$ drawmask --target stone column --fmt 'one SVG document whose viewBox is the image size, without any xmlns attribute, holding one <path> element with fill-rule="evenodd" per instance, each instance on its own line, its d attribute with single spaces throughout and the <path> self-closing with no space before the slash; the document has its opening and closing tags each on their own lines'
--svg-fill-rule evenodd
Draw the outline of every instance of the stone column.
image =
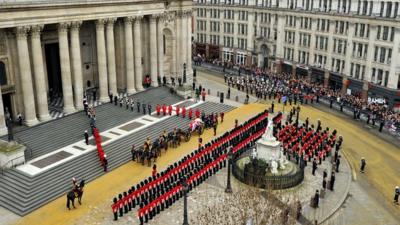
<svg viewBox="0 0 400 225">
<path fill-rule="evenodd" d="M 157 78 L 157 31 L 156 22 L 158 15 L 152 15 L 150 18 L 150 61 L 151 85 L 155 87 L 159 86 L 158 85 Z"/>
<path fill-rule="evenodd" d="M 134 48 L 135 70 L 136 80 L 135 78 L 136 83 L 135 85 L 137 90 L 139 91 L 143 90 L 143 81 L 142 83 L 143 78 L 142 59 L 142 53 L 141 26 L 141 21 L 143 17 L 144 16 L 137 16 L 135 17 L 134 26 Z"/>
<path fill-rule="evenodd" d="M 180 47 L 181 45 L 181 50 L 179 53 L 181 56 L 181 60 L 182 68 L 181 66 L 182 80 L 183 78 L 183 68 L 184 70 L 183 64 L 186 64 L 187 62 L 187 36 L 188 38 L 187 29 L 187 12 L 185 11 L 183 12 L 182 13 L 181 18 L 180 29 L 182 33 L 181 38 Z"/>
<path fill-rule="evenodd" d="M 131 17 L 128 17 L 124 18 L 125 41 L 125 55 L 126 75 L 126 82 L 127 90 L 126 90 L 128 94 L 132 94 L 136 92 L 135 86 L 134 65 L 133 47 L 132 28 L 132 24 L 133 18 Z"/>
<path fill-rule="evenodd" d="M 77 21 L 72 23 L 71 28 L 71 47 L 72 67 L 74 79 L 74 95 L 75 107 L 78 111 L 83 109 L 83 103 L 82 105 L 83 97 L 83 83 L 82 66 L 81 53 L 80 46 L 79 29 L 82 23 L 81 21 Z"/>
<path fill-rule="evenodd" d="M 163 42 L 163 27 L 164 17 L 159 17 L 157 24 L 157 33 L 158 51 L 158 74 L 161 78 L 161 80 L 164 76 L 164 56 L 163 47 L 164 49 Z"/>
<path fill-rule="evenodd" d="M 37 117 L 36 119 L 35 100 L 34 95 L 33 88 L 29 54 L 28 48 L 27 37 L 27 33 L 30 29 L 27 27 L 17 27 L 17 33 L 16 31 L 17 39 L 17 44 L 19 61 L 20 77 L 22 89 L 23 97 L 24 112 L 25 116 L 25 122 L 27 126 L 31 126 L 38 123 Z"/>
<path fill-rule="evenodd" d="M 7 129 L 5 120 L 6 118 L 5 119 L 5 114 L 4 110 L 3 101 L 1 97 L 0 100 L 0 136 L 6 135 L 8 133 L 8 129 Z M 0 87 L 0 96 L 2 96 L 1 89 Z"/>
<path fill-rule="evenodd" d="M 327 69 L 325 69 L 324 72 L 324 87 L 327 88 L 328 88 L 329 84 L 330 76 L 330 71 Z"/>
<path fill-rule="evenodd" d="M 59 45 L 59 51 L 60 57 L 62 85 L 63 93 L 64 113 L 73 113 L 75 110 L 73 103 L 72 86 L 71 78 L 70 57 L 69 50 L 68 35 L 68 31 L 69 23 L 62 23 L 58 25 Z"/>
<path fill-rule="evenodd" d="M 176 43 L 177 41 L 176 36 L 173 36 L 171 40 L 172 42 L 172 71 L 171 78 L 172 76 L 176 78 L 177 78 L 177 69 L 176 71 L 177 67 L 177 43 Z"/>
<path fill-rule="evenodd" d="M 46 121 L 51 119 L 48 110 L 48 103 L 46 85 L 46 81 L 44 76 L 44 72 L 43 55 L 41 46 L 40 33 L 43 28 L 43 25 L 37 25 L 32 27 L 32 34 L 31 38 L 33 63 L 35 80 L 36 97 L 37 105 L 38 116 L 41 121 Z"/>
<path fill-rule="evenodd" d="M 187 33 L 188 37 L 187 44 L 187 67 L 186 65 L 187 71 L 187 81 L 189 85 L 193 82 L 193 78 L 192 59 L 192 18 L 192 12 L 190 9 L 187 14 Z M 221 25 L 220 30 L 223 30 Z"/>
<path fill-rule="evenodd" d="M 108 62 L 107 60 L 108 66 L 108 72 L 109 90 L 113 95 L 117 95 L 117 90 L 116 71 L 115 54 L 114 37 L 114 24 L 116 20 L 116 18 L 111 18 L 107 20 L 106 32 L 107 42 L 107 56 Z"/>
<path fill-rule="evenodd" d="M 108 88 L 107 69 L 107 65 L 106 52 L 105 41 L 104 28 L 105 20 L 101 19 L 96 21 L 96 36 L 97 54 L 97 58 L 99 81 L 100 96 L 99 99 L 100 101 L 104 102 L 108 101 Z"/>
</svg>

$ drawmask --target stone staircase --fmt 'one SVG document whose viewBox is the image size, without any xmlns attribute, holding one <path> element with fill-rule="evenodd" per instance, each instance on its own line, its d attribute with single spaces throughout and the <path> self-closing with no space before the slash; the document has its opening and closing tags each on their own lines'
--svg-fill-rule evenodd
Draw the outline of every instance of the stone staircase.
<svg viewBox="0 0 400 225">
<path fill-rule="evenodd" d="M 22 216 L 27 214 L 60 196 L 65 195 L 67 191 L 72 187 L 71 178 L 75 176 L 78 180 L 83 179 L 89 182 L 104 174 L 102 167 L 100 165 L 96 151 L 91 151 L 51 169 L 32 177 L 15 169 L 5 171 L 4 175 L 0 177 L 0 205 L 5 208 L 17 214 Z M 159 136 L 165 128 L 169 131 L 176 127 L 179 128 L 187 128 L 189 120 L 187 118 L 183 119 L 182 117 L 173 116 L 125 137 L 117 141 L 104 146 L 109 162 L 109 170 L 112 170 L 130 161 L 131 159 L 130 147 L 133 143 L 137 146 L 141 145 L 146 137 L 154 138 Z M 196 107 L 208 113 L 214 112 L 231 111 L 233 107 L 217 103 L 210 102 L 206 102 Z M 109 126 L 114 123 L 110 121 L 105 126 L 99 119 L 98 123 L 101 131 L 104 131 L 105 127 Z M 67 142 L 60 138 L 59 142 Z M 63 135 L 67 140 L 69 135 Z M 105 106 L 114 107 L 107 103 Z M 74 133 L 69 130 L 68 134 Z M 119 108 L 115 110 L 123 110 Z M 88 126 L 86 122 L 84 126 Z M 109 109 L 111 114 L 112 109 Z"/>
<path fill-rule="evenodd" d="M 76 113 L 29 128 L 15 133 L 14 135 L 18 141 L 32 149 L 32 156 L 28 157 L 29 160 L 51 152 L 55 150 L 68 145 L 74 143 L 83 139 L 84 130 L 89 130 L 89 120 L 83 111 L 81 111 Z M 96 123 L 101 132 L 103 131 L 132 120 L 142 115 L 141 113 L 137 113 L 136 107 L 133 112 L 130 109 L 126 110 L 124 105 L 122 108 L 109 103 L 105 103 L 96 107 Z M 141 102 L 150 103 L 149 100 L 153 100 L 152 104 L 155 111 L 155 104 L 173 104 L 183 100 L 182 98 L 176 95 L 171 95 L 168 88 L 161 87 L 159 88 L 152 88 L 134 95 L 132 97 L 135 101 L 139 100 Z M 7 140 L 6 135 L 2 139 Z"/>
</svg>

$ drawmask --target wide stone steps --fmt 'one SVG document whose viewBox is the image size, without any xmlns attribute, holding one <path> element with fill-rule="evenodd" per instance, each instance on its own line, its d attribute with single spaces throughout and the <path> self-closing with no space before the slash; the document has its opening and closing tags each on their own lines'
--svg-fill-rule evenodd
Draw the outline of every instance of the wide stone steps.
<svg viewBox="0 0 400 225">
<path fill-rule="evenodd" d="M 32 155 L 30 159 L 38 157 L 83 139 L 83 132 L 89 128 L 89 120 L 82 111 L 76 113 L 57 119 L 47 123 L 43 123 L 28 129 L 15 133 L 16 140 L 32 149 Z M 100 130 L 106 130 L 134 119 L 142 115 L 141 113 L 137 113 L 136 106 L 134 112 L 125 109 L 125 106 L 122 108 L 109 103 L 105 103 L 100 106 L 96 107 L 96 121 L 97 125 Z M 131 97 L 136 101 L 138 100 L 142 103 L 151 103 L 154 110 L 156 104 L 173 104 L 184 99 L 176 95 L 171 95 L 168 88 L 161 87 L 159 88 L 152 88 L 134 95 Z M 8 137 L 3 136 L 3 140 Z"/>
<path fill-rule="evenodd" d="M 72 186 L 71 178 L 84 179 L 88 182 L 104 174 L 97 155 L 97 151 L 93 151 L 80 156 L 58 166 L 33 177 L 27 175 L 16 170 L 7 171 L 4 176 L 0 178 L 0 204 L 4 207 L 14 212 L 19 215 L 24 215 L 36 209 L 50 201 L 66 193 Z M 149 127 L 127 136 L 105 146 L 103 146 L 109 160 L 109 170 L 112 170 L 130 161 L 131 159 L 130 147 L 133 143 L 137 146 L 141 145 L 147 137 L 154 138 L 159 136 L 164 129 L 171 131 L 174 127 L 181 128 L 186 128 L 190 120 L 175 116 L 172 116 Z M 196 107 L 208 113 L 213 112 L 230 111 L 232 107 L 216 103 L 207 102 Z"/>
</svg>

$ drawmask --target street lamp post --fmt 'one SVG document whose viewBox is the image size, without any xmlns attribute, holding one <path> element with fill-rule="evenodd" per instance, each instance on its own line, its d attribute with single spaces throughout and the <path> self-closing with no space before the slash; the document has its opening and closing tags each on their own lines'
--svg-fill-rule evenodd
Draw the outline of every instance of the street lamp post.
<svg viewBox="0 0 400 225">
<path fill-rule="evenodd" d="M 226 193 L 232 193 L 231 182 L 230 178 L 231 174 L 231 167 L 233 155 L 232 151 L 232 147 L 231 146 L 228 152 L 228 171 L 227 182 L 227 186 L 225 190 Z"/>
<path fill-rule="evenodd" d="M 187 195 L 188 189 L 188 185 L 185 178 L 183 178 L 182 182 L 184 193 L 184 210 L 183 221 L 183 225 L 189 225 L 188 220 L 187 202 Z"/>
</svg>

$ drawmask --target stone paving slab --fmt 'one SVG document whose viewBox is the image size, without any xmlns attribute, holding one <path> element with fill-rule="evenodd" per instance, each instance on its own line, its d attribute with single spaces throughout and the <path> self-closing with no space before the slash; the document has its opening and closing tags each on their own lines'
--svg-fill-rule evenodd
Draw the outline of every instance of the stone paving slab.
<svg viewBox="0 0 400 225">
<path fill-rule="evenodd" d="M 140 127 L 144 125 L 143 123 L 137 122 L 136 121 L 131 123 L 130 123 L 119 128 L 120 129 L 126 131 L 130 131 Z"/>
<path fill-rule="evenodd" d="M 39 168 L 43 168 L 54 163 L 69 157 L 70 156 L 72 156 L 72 154 L 64 151 L 60 151 L 60 152 L 54 154 L 42 159 L 32 163 L 32 165 L 33 165 Z"/>
</svg>

